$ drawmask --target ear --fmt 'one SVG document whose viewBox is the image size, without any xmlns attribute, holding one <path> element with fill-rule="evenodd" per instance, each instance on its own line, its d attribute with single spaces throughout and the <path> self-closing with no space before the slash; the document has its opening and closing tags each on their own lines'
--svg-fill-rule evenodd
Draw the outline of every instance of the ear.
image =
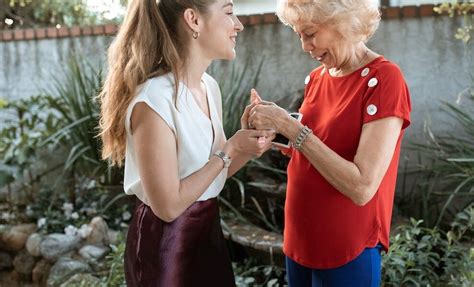
<svg viewBox="0 0 474 287">
<path fill-rule="evenodd" d="M 200 32 L 202 24 L 202 19 L 200 14 L 196 11 L 193 9 L 189 8 L 184 11 L 184 21 L 187 27 L 188 26 L 192 31 L 199 32 Z"/>
</svg>

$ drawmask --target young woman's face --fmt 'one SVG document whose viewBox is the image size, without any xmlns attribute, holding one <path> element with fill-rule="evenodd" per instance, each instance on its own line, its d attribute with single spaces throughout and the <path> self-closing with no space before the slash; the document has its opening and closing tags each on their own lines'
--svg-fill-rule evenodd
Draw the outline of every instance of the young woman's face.
<svg viewBox="0 0 474 287">
<path fill-rule="evenodd" d="M 294 31 L 298 34 L 304 51 L 309 53 L 312 58 L 318 61 L 327 69 L 340 67 L 348 60 L 351 44 L 344 40 L 340 33 L 335 29 L 327 25 L 307 25 L 303 24 L 294 26 Z"/>
<path fill-rule="evenodd" d="M 205 27 L 199 36 L 205 52 L 210 59 L 224 59 L 231 60 L 235 58 L 236 54 L 235 50 L 237 34 L 243 30 L 243 26 L 234 13 L 233 0 L 216 0 L 216 2 L 209 7 L 208 13 L 206 16 Z"/>
</svg>

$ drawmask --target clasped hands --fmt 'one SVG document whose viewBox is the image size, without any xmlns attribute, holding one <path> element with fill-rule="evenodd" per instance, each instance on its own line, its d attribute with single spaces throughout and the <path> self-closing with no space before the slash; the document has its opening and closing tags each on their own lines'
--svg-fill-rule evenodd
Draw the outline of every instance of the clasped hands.
<svg viewBox="0 0 474 287">
<path fill-rule="evenodd" d="M 241 123 L 242 129 L 250 129 L 271 131 L 273 136 L 269 139 L 260 137 L 258 141 L 263 143 L 269 141 L 271 146 L 271 142 L 275 137 L 276 133 L 281 133 L 281 128 L 285 123 L 285 121 L 289 116 L 288 112 L 274 103 L 265 101 L 261 98 L 256 90 L 252 88 L 250 96 L 250 102 L 251 104 L 246 107 L 241 118 Z M 276 147 L 280 150 L 285 153 L 280 147 Z"/>
<path fill-rule="evenodd" d="M 256 90 L 252 89 L 250 97 L 251 104 L 246 107 L 241 117 L 241 129 L 234 134 L 229 140 L 228 143 L 224 149 L 225 152 L 232 157 L 240 153 L 248 154 L 254 157 L 259 157 L 265 152 L 272 147 L 272 141 L 275 137 L 276 133 L 281 133 L 281 127 L 285 124 L 285 120 L 289 117 L 288 112 L 273 103 L 262 100 Z"/>
<path fill-rule="evenodd" d="M 274 103 L 265 101 L 261 98 L 256 90 L 252 89 L 250 97 L 251 104 L 246 107 L 242 116 L 241 120 L 242 128 L 245 129 L 270 130 L 274 131 L 276 133 L 280 133 L 282 125 L 287 117 L 289 117 L 288 112 Z"/>
</svg>

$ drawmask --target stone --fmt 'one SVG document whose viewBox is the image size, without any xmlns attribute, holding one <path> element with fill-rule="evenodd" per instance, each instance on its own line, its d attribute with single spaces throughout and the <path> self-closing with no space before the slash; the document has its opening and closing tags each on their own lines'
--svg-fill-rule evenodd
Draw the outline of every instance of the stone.
<svg viewBox="0 0 474 287">
<path fill-rule="evenodd" d="M 3 252 L 0 251 L 0 270 L 11 268 L 13 266 L 12 259 L 10 255 L 10 254 Z"/>
<path fill-rule="evenodd" d="M 0 286 L 17 287 L 19 286 L 19 284 L 16 280 L 14 272 L 1 271 L 0 274 Z"/>
<path fill-rule="evenodd" d="M 32 271 L 32 279 L 33 283 L 40 284 L 38 285 L 42 286 L 46 285 L 47 278 L 51 268 L 51 264 L 45 259 L 43 259 L 36 263 L 36 264 Z"/>
<path fill-rule="evenodd" d="M 105 257 L 109 250 L 107 247 L 103 247 L 91 245 L 86 245 L 79 250 L 79 254 L 80 254 L 82 258 L 86 259 L 86 261 L 97 261 Z"/>
<path fill-rule="evenodd" d="M 99 286 L 101 282 L 100 278 L 95 277 L 90 274 L 80 273 L 82 274 L 76 274 L 67 280 L 67 281 L 60 285 L 60 287 L 82 286 Z"/>
<path fill-rule="evenodd" d="M 37 228 L 36 224 L 23 224 L 12 227 L 10 230 L 6 230 L 2 235 L 3 246 L 6 250 L 11 251 L 18 251 L 24 248 L 27 240 L 30 235 L 35 232 Z"/>
<path fill-rule="evenodd" d="M 10 279 L 14 281 L 15 282 L 19 282 L 23 279 L 27 279 L 28 278 L 23 278 L 23 276 L 19 273 L 17 271 L 13 270 L 14 271 L 10 272 Z"/>
<path fill-rule="evenodd" d="M 16 256 L 15 257 L 13 263 L 15 270 L 16 271 L 20 274 L 25 275 L 31 275 L 33 269 L 35 265 L 35 258 L 25 250 L 23 250 Z"/>
<path fill-rule="evenodd" d="M 32 255 L 36 257 L 41 256 L 41 254 L 40 245 L 44 238 L 44 236 L 38 233 L 34 233 L 30 235 L 26 243 L 26 248 L 28 252 Z"/>
<path fill-rule="evenodd" d="M 120 240 L 120 232 L 113 230 L 109 230 L 108 233 L 109 243 L 115 245 L 119 245 L 121 241 Z"/>
<path fill-rule="evenodd" d="M 244 246 L 247 246 L 255 249 L 260 250 L 274 254 L 283 254 L 282 248 L 283 246 L 283 235 L 276 233 L 267 231 L 252 224 L 239 224 L 236 220 L 228 219 L 224 222 L 230 229 L 224 232 L 224 236 L 229 239 Z"/>
<path fill-rule="evenodd" d="M 51 261 L 55 261 L 60 257 L 65 254 L 76 249 L 79 245 L 81 241 L 79 237 L 70 235 L 60 234 L 50 234 L 41 242 L 40 247 L 41 255 L 45 258 Z"/>
<path fill-rule="evenodd" d="M 107 224 L 103 218 L 99 217 L 94 217 L 89 225 L 92 229 L 89 235 L 87 236 L 86 241 L 88 244 L 97 245 L 102 245 L 107 246 L 109 243 L 108 232 L 108 228 Z"/>
<path fill-rule="evenodd" d="M 86 273 L 91 271 L 89 266 L 86 263 L 68 258 L 60 258 L 53 266 L 50 271 L 47 282 L 47 287 L 55 287 L 60 286 L 70 278 L 74 275 L 78 273 Z"/>
</svg>

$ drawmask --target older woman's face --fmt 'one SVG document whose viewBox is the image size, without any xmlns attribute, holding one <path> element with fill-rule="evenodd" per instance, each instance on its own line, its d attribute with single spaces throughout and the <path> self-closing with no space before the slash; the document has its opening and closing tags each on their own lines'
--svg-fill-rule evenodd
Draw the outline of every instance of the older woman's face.
<svg viewBox="0 0 474 287">
<path fill-rule="evenodd" d="M 294 31 L 298 34 L 304 51 L 309 53 L 313 59 L 318 61 L 328 69 L 333 68 L 338 68 L 346 62 L 347 60 L 350 43 L 344 40 L 340 33 L 336 30 L 326 25 L 312 25 L 303 24 L 294 26 Z"/>
</svg>

